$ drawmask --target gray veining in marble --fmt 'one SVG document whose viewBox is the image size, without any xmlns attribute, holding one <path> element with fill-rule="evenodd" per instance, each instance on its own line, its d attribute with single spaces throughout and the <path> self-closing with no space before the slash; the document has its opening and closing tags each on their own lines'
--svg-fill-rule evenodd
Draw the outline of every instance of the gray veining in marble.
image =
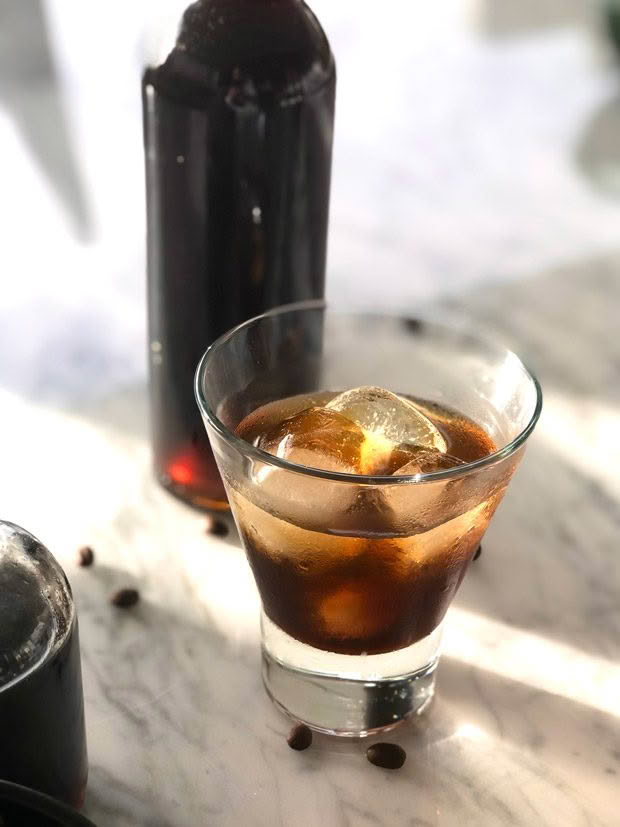
<svg viewBox="0 0 620 827">
<path fill-rule="evenodd" d="M 367 765 L 363 745 L 318 737 L 308 753 L 292 753 L 284 742 L 289 723 L 271 707 L 261 689 L 258 669 L 257 602 L 248 567 L 235 540 L 206 537 L 201 516 L 172 500 L 151 481 L 146 440 L 135 428 L 145 409 L 134 393 L 112 395 L 100 420 L 85 412 L 56 414 L 7 393 L 2 403 L 9 428 L 26 421 L 31 434 L 30 456 L 46 458 L 38 468 L 18 469 L 19 445 L 8 455 L 14 486 L 2 494 L 8 512 L 47 540 L 69 572 L 80 610 L 91 763 L 86 811 L 103 825 L 279 824 L 390 825 L 612 825 L 618 822 L 620 761 L 619 690 L 620 573 L 616 557 L 620 517 L 614 445 L 601 452 L 590 419 L 610 415 L 617 424 L 617 387 L 610 381 L 620 357 L 612 312 L 606 312 L 620 291 L 617 256 L 557 270 L 518 284 L 477 290 L 458 301 L 459 309 L 473 314 L 488 329 L 531 357 L 551 400 L 508 495 L 488 533 L 482 558 L 471 568 L 450 616 L 435 705 L 424 719 L 393 734 L 409 753 L 404 770 L 394 775 Z M 145 599 L 133 612 L 119 612 L 106 603 L 114 587 L 136 583 Z M 73 561 L 74 548 L 86 540 L 96 548 L 97 562 L 93 569 L 78 569 Z M 558 445 L 555 435 L 566 405 L 574 443 Z M 580 323 L 579 309 L 589 302 L 592 310 Z"/>
</svg>

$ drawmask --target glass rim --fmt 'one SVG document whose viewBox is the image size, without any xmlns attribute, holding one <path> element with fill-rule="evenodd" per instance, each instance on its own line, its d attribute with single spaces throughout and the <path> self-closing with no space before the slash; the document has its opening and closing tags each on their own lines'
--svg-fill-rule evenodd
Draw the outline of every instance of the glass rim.
<svg viewBox="0 0 620 827">
<path fill-rule="evenodd" d="M 449 480 L 498 463 L 515 453 L 526 441 L 536 426 L 542 409 L 542 389 L 536 376 L 513 351 L 499 344 L 506 354 L 514 357 L 534 387 L 536 394 L 536 402 L 533 413 L 525 427 L 507 444 L 493 453 L 474 461 L 447 469 L 412 475 L 368 475 L 331 471 L 298 464 L 273 455 L 239 437 L 219 419 L 207 400 L 203 390 L 203 381 L 209 362 L 218 351 L 240 331 L 256 324 L 262 320 L 288 313 L 309 310 L 328 310 L 328 303 L 323 298 L 292 303 L 276 307 L 243 322 L 224 333 L 209 346 L 201 358 L 196 370 L 194 384 L 195 397 L 202 415 L 213 429 L 230 445 L 244 456 L 287 471 L 330 481 L 361 485 L 389 485 L 418 484 Z M 352 311 L 342 311 L 336 308 L 335 315 L 397 320 L 405 317 L 395 313 L 358 310 Z M 417 314 L 415 318 L 427 323 L 438 329 L 451 330 L 449 325 Z M 498 348 L 498 344 L 483 335 L 475 334 L 478 343 Z"/>
</svg>

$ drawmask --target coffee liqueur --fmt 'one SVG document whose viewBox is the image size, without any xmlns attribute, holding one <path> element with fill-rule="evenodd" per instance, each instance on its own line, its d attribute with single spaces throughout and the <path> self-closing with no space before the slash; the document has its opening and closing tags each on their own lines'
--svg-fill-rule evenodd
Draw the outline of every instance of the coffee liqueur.
<svg viewBox="0 0 620 827">
<path fill-rule="evenodd" d="M 316 499 L 315 479 L 288 475 L 280 484 L 277 470 L 260 472 L 251 492 L 232 491 L 240 531 L 262 598 L 265 613 L 280 628 L 295 639 L 322 650 L 354 655 L 386 653 L 409 646 L 430 634 L 440 624 L 503 494 L 503 487 L 481 502 L 478 488 L 467 490 L 468 480 L 439 480 L 428 487 L 427 502 L 415 486 L 361 486 L 354 496 L 349 485 L 342 487 L 342 503 L 338 486 L 334 486 L 332 501 L 320 504 Z M 240 423 L 235 432 L 251 443 L 285 459 L 327 470 L 397 476 L 442 471 L 486 457 L 497 449 L 484 428 L 459 413 L 420 400 L 413 403 L 424 418 L 389 422 L 393 435 L 413 426 L 430 444 L 426 447 L 394 442 L 394 447 L 330 408 L 333 392 L 281 399 L 255 410 Z M 291 515 L 283 509 L 277 514 L 261 506 L 260 487 L 269 492 L 268 502 L 278 502 L 278 485 L 299 486 L 297 501 L 308 506 Z M 360 419 L 360 406 L 346 410 Z M 429 446 L 434 437 L 443 450 Z M 376 411 L 376 399 L 367 408 Z M 403 417 L 410 415 L 403 403 Z"/>
<path fill-rule="evenodd" d="M 175 494 L 200 507 L 226 507 L 226 497 L 194 399 L 193 376 L 200 357 L 215 338 L 242 321 L 280 304 L 323 296 L 335 95 L 335 64 L 327 38 L 310 9 L 301 0 L 199 0 L 188 7 L 167 44 L 153 38 L 158 51 L 143 75 L 143 100 L 147 198 L 148 295 L 151 420 L 155 470 L 160 481 Z"/>
</svg>

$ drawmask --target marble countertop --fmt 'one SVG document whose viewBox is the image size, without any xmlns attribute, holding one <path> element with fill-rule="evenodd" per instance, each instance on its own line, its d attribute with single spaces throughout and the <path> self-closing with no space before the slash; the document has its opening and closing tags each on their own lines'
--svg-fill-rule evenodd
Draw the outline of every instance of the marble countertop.
<svg viewBox="0 0 620 827">
<path fill-rule="evenodd" d="M 57 67 L 79 105 L 67 106 L 90 205 L 78 233 L 70 217 L 81 201 L 67 169 L 58 199 L 35 156 L 41 147 L 23 127 L 4 72 L 0 94 L 0 176 L 12 197 L 0 200 L 0 219 L 5 229 L 0 259 L 14 276 L 0 294 L 1 516 L 26 526 L 55 553 L 70 577 L 79 610 L 90 766 L 85 812 L 101 827 L 228 825 L 479 827 L 613 827 L 620 811 L 620 441 L 620 348 L 617 327 L 620 303 L 619 76 L 596 39 L 592 4 L 459 2 L 440 4 L 396 31 L 389 15 L 375 22 L 368 4 L 315 2 L 340 57 L 340 90 L 330 254 L 330 296 L 409 312 L 440 306 L 468 314 L 474 323 L 511 346 L 537 371 L 545 393 L 545 410 L 522 464 L 448 615 L 435 701 L 428 714 L 389 736 L 408 750 L 405 768 L 391 774 L 366 762 L 367 743 L 316 737 L 311 750 L 295 754 L 285 743 L 290 724 L 267 700 L 260 683 L 257 592 L 234 530 L 225 539 L 206 535 L 204 518 L 159 489 L 150 473 L 144 358 L 141 156 L 137 100 L 118 99 L 116 130 L 104 148 L 91 99 L 112 103 L 113 94 L 86 95 L 89 54 L 68 47 L 77 37 L 61 14 L 62 4 L 49 1 L 48 17 L 58 48 Z M 380 65 L 400 82 L 382 95 L 367 64 L 371 34 L 383 39 Z M 121 611 L 108 604 L 110 592 L 127 585 L 139 587 L 143 599 L 133 610 Z M 30 87 L 31 113 L 54 111 L 43 82 Z M 105 82 L 131 89 L 121 65 L 129 30 L 118 44 L 119 64 Z M 96 549 L 95 566 L 79 569 L 74 554 L 85 543 Z M 381 102 L 383 116 L 363 121 L 369 93 Z M 101 30 L 109 3 L 88 7 Z M 390 0 L 401 12 L 416 5 Z M 96 165 L 105 152 L 116 164 Z"/>
<path fill-rule="evenodd" d="M 448 617 L 436 699 L 428 714 L 389 736 L 406 748 L 409 757 L 401 772 L 390 773 L 367 764 L 364 743 L 317 737 L 311 750 L 295 754 L 285 743 L 290 723 L 274 709 L 262 690 L 259 673 L 257 594 L 235 532 L 224 539 L 205 535 L 205 518 L 171 498 L 153 482 L 150 472 L 143 389 L 116 392 L 92 408 L 60 413 L 2 391 L 3 428 L 28 434 L 27 453 L 19 440 L 3 449 L 3 466 L 11 469 L 11 486 L 3 488 L 3 510 L 38 534 L 58 556 L 72 583 L 79 608 L 91 770 L 85 810 L 101 827 L 212 825 L 543 825 L 551 827 L 615 825 L 620 806 L 620 569 L 616 555 L 620 525 L 617 428 L 620 351 L 615 330 L 620 292 L 620 255 L 550 272 L 531 281 L 474 291 L 454 304 L 525 355 L 537 369 L 546 392 L 546 409 L 517 475 L 485 539 L 483 555 L 471 567 Z M 113 589 L 136 584 L 144 598 L 134 610 L 120 611 L 107 603 Z M 95 547 L 96 564 L 86 570 L 75 565 L 75 549 L 85 542 Z"/>
</svg>

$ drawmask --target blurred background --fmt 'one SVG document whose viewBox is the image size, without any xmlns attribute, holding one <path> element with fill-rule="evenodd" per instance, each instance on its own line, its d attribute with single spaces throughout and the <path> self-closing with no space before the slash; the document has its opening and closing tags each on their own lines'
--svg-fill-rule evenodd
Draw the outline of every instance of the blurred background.
<svg viewBox="0 0 620 827">
<path fill-rule="evenodd" d="M 351 304 L 411 310 L 424 302 L 469 289 L 473 284 L 530 278 L 544 268 L 617 249 L 620 219 L 620 77 L 606 29 L 606 7 L 594 0 L 442 0 L 441 4 L 386 0 L 380 4 L 355 0 L 314 0 L 313 6 L 326 29 L 337 58 L 339 78 L 327 292 L 332 299 Z M 3 278 L 0 306 L 0 385 L 39 397 L 97 394 L 110 384 L 131 384 L 145 376 L 144 245 L 144 191 L 139 81 L 149 17 L 157 16 L 157 5 L 143 0 L 70 3 L 65 0 L 2 0 L 0 7 L 0 262 Z"/>
<path fill-rule="evenodd" d="M 337 58 L 339 75 L 327 295 L 340 302 L 410 311 L 424 303 L 470 290 L 473 285 L 528 279 L 556 265 L 598 256 L 618 249 L 620 220 L 620 76 L 608 32 L 608 6 L 594 0 L 444 0 L 432 3 L 315 0 L 312 4 L 328 33 Z M 99 395 L 111 386 L 132 385 L 145 379 L 144 188 L 139 84 L 148 19 L 157 16 L 157 4 L 143 0 L 69 3 L 64 0 L 2 0 L 0 7 L 0 261 L 3 288 L 0 295 L 0 386 L 56 404 Z"/>
</svg>

